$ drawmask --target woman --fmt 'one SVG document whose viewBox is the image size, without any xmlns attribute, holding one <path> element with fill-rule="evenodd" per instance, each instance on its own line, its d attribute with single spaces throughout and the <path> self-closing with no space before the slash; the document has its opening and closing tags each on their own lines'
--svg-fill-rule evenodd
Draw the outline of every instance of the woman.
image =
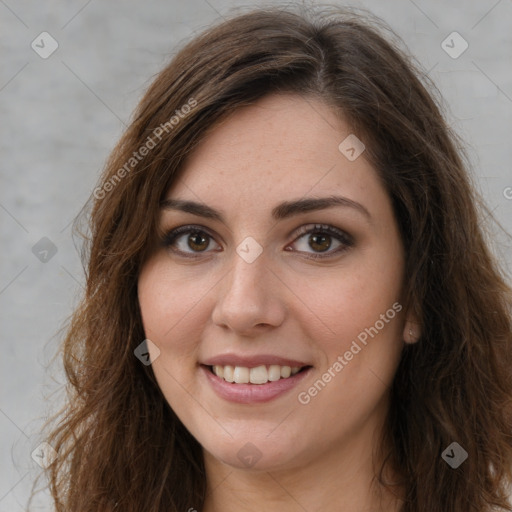
<svg viewBox="0 0 512 512">
<path fill-rule="evenodd" d="M 258 10 L 223 22 L 190 42 L 156 78 L 137 108 L 134 119 L 113 152 L 94 196 L 86 295 L 75 313 L 64 346 L 64 362 L 70 385 L 69 402 L 48 441 L 59 454 L 48 470 L 57 511 L 358 510 L 415 512 L 512 510 L 507 497 L 511 476 L 511 292 L 485 242 L 479 222 L 478 200 L 469 182 L 461 149 L 411 62 L 391 41 L 377 21 L 336 9 L 311 15 L 276 9 Z"/>
</svg>

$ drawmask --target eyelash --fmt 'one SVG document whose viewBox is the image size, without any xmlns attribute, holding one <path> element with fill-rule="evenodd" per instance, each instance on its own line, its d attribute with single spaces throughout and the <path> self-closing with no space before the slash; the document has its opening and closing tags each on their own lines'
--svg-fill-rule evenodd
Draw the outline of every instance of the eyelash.
<svg viewBox="0 0 512 512">
<path fill-rule="evenodd" d="M 320 259 L 332 257 L 346 251 L 355 244 L 352 237 L 346 233 L 333 226 L 323 224 L 303 225 L 295 234 L 294 243 L 303 236 L 309 234 L 326 234 L 334 238 L 342 245 L 334 250 L 323 253 L 306 253 L 299 251 L 304 254 L 308 254 L 307 258 L 314 259 Z M 182 234 L 204 234 L 212 239 L 214 238 L 206 229 L 201 226 L 195 225 L 185 225 L 176 228 L 165 234 L 162 239 L 162 246 L 171 249 L 173 252 L 188 258 L 197 258 L 207 251 L 201 251 L 194 253 L 185 252 L 171 247 Z"/>
</svg>

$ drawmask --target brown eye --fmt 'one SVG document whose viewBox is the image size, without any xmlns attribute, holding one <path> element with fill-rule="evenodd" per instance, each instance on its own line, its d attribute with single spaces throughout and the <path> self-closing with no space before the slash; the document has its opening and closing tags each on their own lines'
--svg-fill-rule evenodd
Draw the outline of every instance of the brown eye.
<svg viewBox="0 0 512 512">
<path fill-rule="evenodd" d="M 188 240 L 188 245 L 192 250 L 197 251 L 203 251 L 207 249 L 209 242 L 208 236 L 204 236 L 199 232 L 189 235 Z"/>
<path fill-rule="evenodd" d="M 211 245 L 219 247 L 215 242 L 213 237 L 203 229 L 199 229 L 195 226 L 181 226 L 171 231 L 165 235 L 162 241 L 162 246 L 168 248 L 173 252 L 181 255 L 194 257 L 193 256 L 199 253 L 206 253 L 211 252 Z"/>
<path fill-rule="evenodd" d="M 316 251 L 321 252 L 327 251 L 331 245 L 331 236 L 323 234 L 311 234 L 309 238 L 309 243 L 310 247 Z"/>
<path fill-rule="evenodd" d="M 326 258 L 332 256 L 336 256 L 347 250 L 354 245 L 354 240 L 350 235 L 339 229 L 333 226 L 316 224 L 303 227 L 299 229 L 298 235 L 293 244 L 298 252 L 304 253 L 313 258 Z"/>
</svg>

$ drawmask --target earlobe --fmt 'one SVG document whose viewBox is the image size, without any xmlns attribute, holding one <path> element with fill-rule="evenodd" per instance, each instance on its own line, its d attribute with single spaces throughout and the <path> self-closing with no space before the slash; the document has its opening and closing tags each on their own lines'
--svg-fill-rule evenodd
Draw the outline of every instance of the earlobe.
<svg viewBox="0 0 512 512">
<path fill-rule="evenodd" d="M 414 302 L 406 307 L 404 312 L 405 316 L 404 321 L 402 336 L 403 341 L 408 344 L 413 344 L 419 341 L 421 337 L 422 333 L 422 323 L 421 321 L 422 313 L 421 309 L 416 306 L 418 305 Z"/>
<path fill-rule="evenodd" d="M 405 342 L 411 344 L 416 343 L 419 339 L 421 335 L 421 330 L 419 324 L 415 322 L 407 320 L 405 324 L 403 334 L 403 338 Z"/>
</svg>

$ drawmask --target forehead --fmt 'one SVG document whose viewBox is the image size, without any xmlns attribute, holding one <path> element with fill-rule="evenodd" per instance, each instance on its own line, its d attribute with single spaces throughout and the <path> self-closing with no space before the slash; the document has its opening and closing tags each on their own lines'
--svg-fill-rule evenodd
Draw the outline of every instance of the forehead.
<svg viewBox="0 0 512 512">
<path fill-rule="evenodd" d="M 339 193 L 358 201 L 377 204 L 386 200 L 385 193 L 372 166 L 364 158 L 364 152 L 354 160 L 350 160 L 339 148 L 341 142 L 353 136 L 350 126 L 327 105 L 315 98 L 292 95 L 273 95 L 261 99 L 253 105 L 239 109 L 214 128 L 188 159 L 177 181 L 170 188 L 166 197 L 202 201 L 224 211 L 228 206 L 238 208 L 265 208 L 291 198 L 295 199 L 306 196 L 324 196 Z"/>
</svg>

